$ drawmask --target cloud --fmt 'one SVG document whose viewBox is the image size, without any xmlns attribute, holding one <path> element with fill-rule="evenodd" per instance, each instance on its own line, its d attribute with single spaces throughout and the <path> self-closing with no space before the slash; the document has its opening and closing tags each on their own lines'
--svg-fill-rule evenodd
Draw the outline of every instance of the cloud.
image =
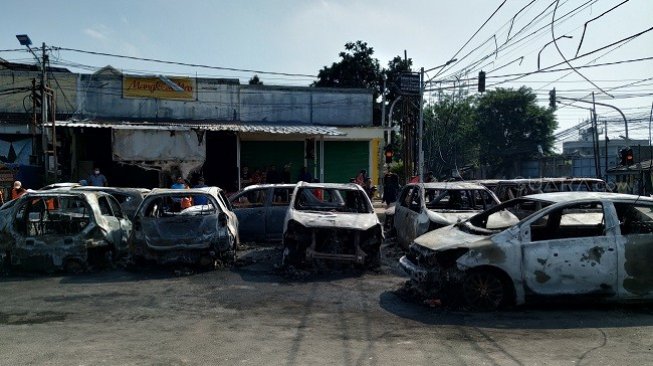
<svg viewBox="0 0 653 366">
<path fill-rule="evenodd" d="M 84 33 L 94 39 L 102 41 L 108 41 L 109 39 L 109 35 L 114 32 L 109 28 L 108 27 L 101 24 L 95 26 L 84 29 Z"/>
</svg>

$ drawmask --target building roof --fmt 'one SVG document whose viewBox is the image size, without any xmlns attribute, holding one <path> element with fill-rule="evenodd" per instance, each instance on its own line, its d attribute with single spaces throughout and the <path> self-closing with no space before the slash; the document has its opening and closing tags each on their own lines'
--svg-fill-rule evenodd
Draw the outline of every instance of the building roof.
<svg viewBox="0 0 653 366">
<path fill-rule="evenodd" d="M 341 136 L 346 134 L 343 132 L 339 131 L 337 127 L 310 125 L 291 123 L 269 123 L 247 122 L 191 121 L 163 122 L 136 122 L 122 121 L 118 122 L 90 121 L 80 121 L 69 120 L 65 121 L 56 121 L 56 127 L 63 127 L 104 128 L 136 130 L 185 131 L 195 129 L 209 131 L 225 131 L 255 133 L 284 134 L 320 135 L 333 136 Z"/>
</svg>

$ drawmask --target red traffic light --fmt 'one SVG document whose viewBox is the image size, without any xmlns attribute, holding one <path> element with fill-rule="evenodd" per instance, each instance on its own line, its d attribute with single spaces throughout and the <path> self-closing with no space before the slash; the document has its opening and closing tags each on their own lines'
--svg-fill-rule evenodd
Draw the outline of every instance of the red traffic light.
<svg viewBox="0 0 653 366">
<path fill-rule="evenodd" d="M 394 154 L 394 152 L 391 148 L 387 148 L 385 151 L 385 160 L 386 164 L 388 164 L 392 163 L 392 159 Z"/>
</svg>

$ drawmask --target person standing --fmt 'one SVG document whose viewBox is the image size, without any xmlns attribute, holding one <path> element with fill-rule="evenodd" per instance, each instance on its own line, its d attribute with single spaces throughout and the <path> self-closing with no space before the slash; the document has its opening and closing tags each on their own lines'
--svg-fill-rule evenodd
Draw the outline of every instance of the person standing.
<svg viewBox="0 0 653 366">
<path fill-rule="evenodd" d="M 207 205 L 208 203 L 208 197 L 204 195 L 198 195 L 194 197 L 193 202 L 194 205 Z M 192 188 L 206 188 L 207 186 L 205 182 L 203 177 L 198 177 L 198 183 Z"/>
<path fill-rule="evenodd" d="M 298 181 L 311 182 L 313 181 L 313 179 L 312 175 L 308 171 L 307 167 L 302 167 L 299 174 Z"/>
<path fill-rule="evenodd" d="M 397 196 L 399 189 L 399 180 L 398 176 L 394 173 L 390 172 L 386 172 L 384 176 L 383 187 L 383 200 L 388 206 L 393 203 L 397 200 Z"/>
<path fill-rule="evenodd" d="M 361 186 L 364 186 L 365 182 L 367 179 L 367 171 L 363 169 L 358 174 L 355 179 L 355 183 Z"/>
<path fill-rule="evenodd" d="M 15 181 L 13 185 L 13 187 L 10 192 L 10 199 L 13 200 L 19 198 L 25 194 L 27 190 L 22 187 L 22 183 L 19 181 Z"/>
<path fill-rule="evenodd" d="M 272 164 L 266 174 L 266 183 L 273 184 L 277 184 L 282 182 L 282 178 L 280 172 L 276 170 L 276 165 Z"/>
<path fill-rule="evenodd" d="M 89 186 L 104 186 L 104 187 L 108 186 L 108 181 L 106 177 L 102 174 L 101 175 L 100 169 L 96 167 L 94 170 L 93 174 L 91 174 L 87 180 Z"/>
<path fill-rule="evenodd" d="M 185 189 L 186 187 L 185 182 L 182 176 L 180 176 L 182 175 L 178 176 L 175 183 L 171 185 L 170 189 Z M 172 197 L 172 211 L 175 212 L 179 212 L 181 209 L 181 198 L 176 197 Z"/>
</svg>

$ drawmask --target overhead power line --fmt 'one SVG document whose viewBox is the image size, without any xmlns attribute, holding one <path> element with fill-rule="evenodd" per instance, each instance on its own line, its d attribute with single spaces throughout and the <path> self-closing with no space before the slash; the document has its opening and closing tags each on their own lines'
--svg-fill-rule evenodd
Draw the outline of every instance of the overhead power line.
<svg viewBox="0 0 653 366">
<path fill-rule="evenodd" d="M 240 72 L 244 72 L 271 75 L 276 75 L 296 77 L 304 77 L 317 78 L 316 75 L 303 74 L 278 72 L 258 70 L 215 66 L 202 64 L 188 63 L 164 60 L 150 58 L 146 58 L 130 56 L 100 52 L 83 50 L 63 47 L 52 47 L 53 50 L 69 51 L 94 55 L 111 57 L 134 60 L 152 62 L 173 65 L 218 70 Z"/>
</svg>

